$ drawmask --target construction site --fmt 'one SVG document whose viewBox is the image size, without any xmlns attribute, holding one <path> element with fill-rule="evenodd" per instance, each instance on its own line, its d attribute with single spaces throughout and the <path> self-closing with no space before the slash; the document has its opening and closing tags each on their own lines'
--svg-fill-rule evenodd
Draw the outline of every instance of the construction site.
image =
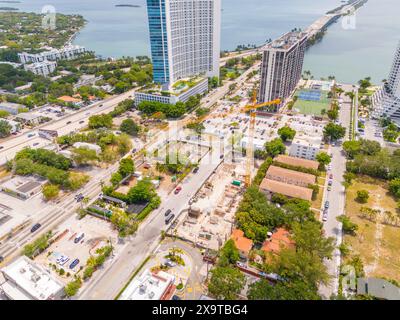
<svg viewBox="0 0 400 320">
<path fill-rule="evenodd" d="M 172 233 L 182 239 L 190 242 L 201 248 L 214 250 L 218 250 L 222 245 L 230 236 L 234 223 L 235 214 L 245 189 L 244 178 L 244 163 L 234 164 L 228 164 L 224 163 L 219 166 L 215 172 L 203 186 L 189 202 L 189 208 L 180 217 L 175 224 L 176 226 Z"/>
</svg>

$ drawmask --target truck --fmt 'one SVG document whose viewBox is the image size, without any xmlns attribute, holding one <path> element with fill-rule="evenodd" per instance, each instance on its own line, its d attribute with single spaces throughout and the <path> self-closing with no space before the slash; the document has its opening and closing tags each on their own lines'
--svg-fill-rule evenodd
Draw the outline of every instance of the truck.
<svg viewBox="0 0 400 320">
<path fill-rule="evenodd" d="M 232 183 L 232 185 L 240 187 L 241 185 L 241 181 L 237 180 L 233 180 Z"/>
</svg>

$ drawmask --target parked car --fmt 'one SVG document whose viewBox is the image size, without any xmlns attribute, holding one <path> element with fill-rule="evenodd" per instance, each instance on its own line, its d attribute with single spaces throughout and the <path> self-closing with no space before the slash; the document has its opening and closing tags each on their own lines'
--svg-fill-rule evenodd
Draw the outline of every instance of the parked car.
<svg viewBox="0 0 400 320">
<path fill-rule="evenodd" d="M 164 213 L 165 217 L 169 216 L 172 211 L 169 209 L 165 212 L 165 215 Z"/>
<path fill-rule="evenodd" d="M 0 256 L 0 262 L 1 264 L 4 260 L 4 257 L 2 256 Z"/>
<path fill-rule="evenodd" d="M 327 214 L 323 214 L 323 219 L 322 217 L 323 222 L 326 222 L 328 219 L 328 215 Z"/>
<path fill-rule="evenodd" d="M 62 266 L 70 260 L 71 259 L 67 256 L 61 256 L 61 257 L 57 259 L 57 263 L 61 266 Z"/>
<path fill-rule="evenodd" d="M 328 182 L 328 186 L 332 186 L 333 182 L 334 181 L 330 180 Z"/>
<path fill-rule="evenodd" d="M 199 171 L 199 167 L 195 167 L 197 168 L 194 168 L 193 173 L 195 174 Z"/>
<path fill-rule="evenodd" d="M 165 224 L 169 225 L 168 224 L 175 218 L 175 215 L 173 214 L 171 215 L 165 219 Z"/>
<path fill-rule="evenodd" d="M 0 146 L 0 150 L 5 148 L 4 147 L 4 146 Z"/>
<path fill-rule="evenodd" d="M 41 143 L 37 142 L 32 144 L 34 145 L 32 146 L 37 146 Z"/>
<path fill-rule="evenodd" d="M 325 208 L 329 208 L 329 204 L 330 205 L 329 201 L 326 201 L 325 204 Z"/>
<path fill-rule="evenodd" d="M 84 238 L 85 234 L 83 233 L 82 232 L 79 236 L 74 239 L 74 243 L 78 243 Z"/>
<path fill-rule="evenodd" d="M 182 189 L 182 187 L 180 186 L 176 188 L 174 192 L 175 194 L 179 194 Z"/>
<path fill-rule="evenodd" d="M 328 186 L 327 190 L 330 191 L 332 190 L 332 187 L 330 186 Z"/>
<path fill-rule="evenodd" d="M 66 123 L 67 125 L 72 123 L 72 121 L 69 121 Z"/>
<path fill-rule="evenodd" d="M 35 135 L 35 133 L 30 133 L 26 136 L 29 138 L 36 136 Z"/>
<path fill-rule="evenodd" d="M 70 264 L 69 268 L 72 269 L 73 269 L 79 264 L 80 260 L 78 259 L 76 259 Z"/>
<path fill-rule="evenodd" d="M 31 233 L 32 233 L 38 230 L 41 226 L 41 224 L 39 223 L 35 224 L 31 229 Z"/>
<path fill-rule="evenodd" d="M 81 124 L 82 124 L 86 121 L 83 120 L 78 123 Z"/>
<path fill-rule="evenodd" d="M 175 267 L 176 265 L 176 263 L 168 259 L 167 259 L 164 264 L 169 267 Z"/>
<path fill-rule="evenodd" d="M 329 177 L 331 179 L 333 179 L 333 174 L 330 174 Z"/>
</svg>

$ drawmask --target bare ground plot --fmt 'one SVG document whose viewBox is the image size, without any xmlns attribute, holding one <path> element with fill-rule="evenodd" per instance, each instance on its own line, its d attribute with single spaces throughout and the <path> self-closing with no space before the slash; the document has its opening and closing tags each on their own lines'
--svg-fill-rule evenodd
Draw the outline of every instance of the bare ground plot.
<svg viewBox="0 0 400 320">
<path fill-rule="evenodd" d="M 359 228 L 356 236 L 346 235 L 345 242 L 351 246 L 353 254 L 359 254 L 364 262 L 364 270 L 368 276 L 383 277 L 400 281 L 400 227 L 386 225 L 382 214 L 378 215 L 376 222 L 361 217 L 360 210 L 363 207 L 368 207 L 372 209 L 379 209 L 382 213 L 385 211 L 390 211 L 398 216 L 397 204 L 394 198 L 389 195 L 385 182 L 364 177 L 354 181 L 351 187 L 347 190 L 346 209 L 346 213 L 354 223 L 358 224 Z M 367 204 L 361 204 L 355 201 L 358 190 L 365 190 L 369 191 L 370 197 Z"/>
</svg>

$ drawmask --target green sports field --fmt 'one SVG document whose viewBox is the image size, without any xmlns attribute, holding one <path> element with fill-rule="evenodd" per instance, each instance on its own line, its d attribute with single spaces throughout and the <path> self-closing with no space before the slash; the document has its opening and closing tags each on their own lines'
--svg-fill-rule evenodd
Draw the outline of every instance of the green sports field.
<svg viewBox="0 0 400 320">
<path fill-rule="evenodd" d="M 298 99 L 295 103 L 293 109 L 293 110 L 297 110 L 300 113 L 308 115 L 321 115 L 321 112 L 324 108 L 327 112 L 330 108 L 331 104 L 331 100 L 327 97 L 328 91 L 321 91 L 321 97 L 320 101 L 306 101 Z M 296 91 L 295 96 L 298 96 L 301 91 L 308 91 L 303 89 L 304 90 L 300 90 Z"/>
</svg>

